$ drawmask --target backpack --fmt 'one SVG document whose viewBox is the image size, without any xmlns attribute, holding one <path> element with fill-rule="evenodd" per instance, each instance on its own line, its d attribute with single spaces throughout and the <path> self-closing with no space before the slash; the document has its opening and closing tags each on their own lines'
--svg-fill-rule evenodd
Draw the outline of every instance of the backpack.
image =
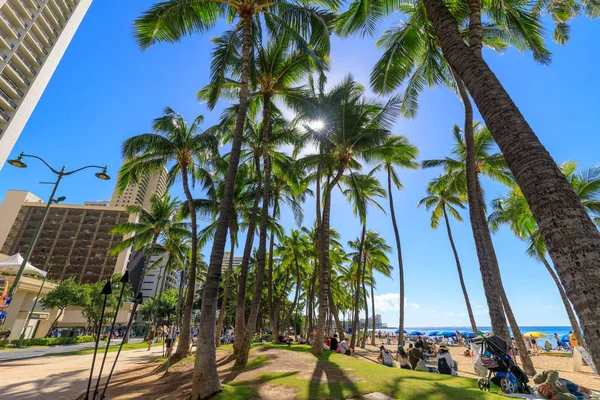
<svg viewBox="0 0 600 400">
<path fill-rule="evenodd" d="M 444 374 L 451 375 L 451 369 L 446 359 L 444 358 L 439 358 L 438 361 L 438 371 L 440 374 Z"/>
<path fill-rule="evenodd" d="M 390 352 L 388 351 L 390 350 L 385 350 L 383 353 L 383 357 L 382 364 L 386 366 L 390 367 L 394 366 L 392 357 Z"/>
</svg>

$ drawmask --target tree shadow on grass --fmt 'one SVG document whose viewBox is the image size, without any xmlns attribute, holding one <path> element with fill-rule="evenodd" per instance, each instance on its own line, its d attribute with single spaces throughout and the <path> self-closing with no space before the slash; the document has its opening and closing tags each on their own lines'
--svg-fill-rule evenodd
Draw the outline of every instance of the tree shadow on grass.
<svg viewBox="0 0 600 400">
<path fill-rule="evenodd" d="M 229 383 L 237 378 L 237 376 L 244 372 L 250 371 L 261 367 L 269 362 L 269 358 L 262 355 L 257 355 L 259 356 L 254 357 L 248 361 L 247 365 L 236 366 L 232 367 L 230 372 L 222 381 L 223 385 Z"/>
<path fill-rule="evenodd" d="M 435 374 L 428 376 L 426 372 L 421 376 L 399 376 L 387 381 L 384 385 L 386 394 L 390 395 L 395 398 L 400 398 L 404 400 L 420 400 L 428 398 L 433 398 L 443 400 L 476 400 L 485 399 L 489 397 L 488 393 L 480 391 L 476 388 L 461 386 L 453 386 L 450 384 L 452 379 L 458 379 L 454 377 Z M 423 382 L 427 382 L 426 386 Z"/>
<path fill-rule="evenodd" d="M 325 398 L 330 399 L 342 399 L 348 397 L 348 395 L 359 396 L 361 393 L 356 384 L 344 372 L 339 366 L 329 361 L 331 353 L 327 352 L 325 355 L 319 356 L 312 376 L 309 382 L 309 399 Z M 324 377 L 326 382 L 321 384 L 321 377 Z"/>
</svg>

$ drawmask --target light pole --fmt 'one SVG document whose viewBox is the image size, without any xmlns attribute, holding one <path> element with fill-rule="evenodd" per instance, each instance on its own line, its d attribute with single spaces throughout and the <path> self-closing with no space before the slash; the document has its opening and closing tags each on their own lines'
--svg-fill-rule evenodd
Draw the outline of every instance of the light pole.
<svg viewBox="0 0 600 400">
<path fill-rule="evenodd" d="M 50 206 L 55 202 L 54 197 L 60 182 L 63 177 L 71 175 L 85 169 L 94 168 L 102 170 L 102 172 L 98 172 L 94 175 L 99 179 L 104 180 L 110 180 L 110 177 L 107 173 L 107 166 L 101 167 L 103 166 L 90 165 L 70 171 L 65 171 L 65 165 L 59 171 L 49 165 L 45 160 L 38 156 L 21 153 L 17 159 L 13 159 L 6 161 L 11 165 L 18 168 L 26 168 L 27 164 L 23 160 L 24 157 L 34 158 L 39 160 L 45 164 L 57 177 L 56 182 L 53 182 L 54 187 L 43 213 L 41 220 L 35 231 L 24 257 L 22 264 L 16 276 L 15 280 L 9 290 L 8 297 L 10 298 L 15 294 L 26 266 L 34 248 L 40 232 L 48 213 Z M 56 201 L 61 201 L 65 199 L 60 198 Z"/>
</svg>

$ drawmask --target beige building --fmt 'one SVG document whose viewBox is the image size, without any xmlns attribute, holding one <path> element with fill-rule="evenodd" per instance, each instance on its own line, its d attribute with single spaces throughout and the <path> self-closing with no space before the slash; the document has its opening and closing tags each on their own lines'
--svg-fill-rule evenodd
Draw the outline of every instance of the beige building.
<svg viewBox="0 0 600 400">
<path fill-rule="evenodd" d="M 93 0 L 0 0 L 0 169 L 3 166 L 17 140 L 86 13 Z"/>
<path fill-rule="evenodd" d="M 49 278 L 59 280 L 74 276 L 78 282 L 86 283 L 103 281 L 115 273 L 123 273 L 127 264 L 130 251 L 123 251 L 117 257 L 110 254 L 111 249 L 122 241 L 122 236 L 109 232 L 115 224 L 134 220 L 121 207 L 56 204 L 51 206 L 47 218 L 43 225 L 35 247 L 29 261 L 33 265 L 45 271 L 52 265 Z M 0 225 L 0 252 L 9 255 L 19 253 L 24 254 L 41 219 L 46 205 L 40 198 L 26 191 L 9 190 L 0 207 L 0 214 L 2 218 Z"/>
<path fill-rule="evenodd" d="M 132 205 L 140 205 L 147 209 L 150 209 L 150 201 L 153 194 L 157 194 L 159 197 L 165 194 L 168 188 L 167 184 L 168 176 L 168 172 L 166 168 L 163 168 L 159 174 L 143 177 L 139 184 L 130 184 L 123 193 L 119 193 L 118 189 L 116 186 L 110 201 L 110 206 L 115 207 L 126 207 Z"/>
</svg>

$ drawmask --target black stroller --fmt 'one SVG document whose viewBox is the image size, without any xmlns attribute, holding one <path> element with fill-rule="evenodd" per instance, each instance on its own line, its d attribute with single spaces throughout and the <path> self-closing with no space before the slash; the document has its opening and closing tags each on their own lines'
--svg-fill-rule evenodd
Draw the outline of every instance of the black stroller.
<svg viewBox="0 0 600 400">
<path fill-rule="evenodd" d="M 480 378 L 478 381 L 478 386 L 481 391 L 490 391 L 490 381 L 500 387 L 504 393 L 510 394 L 517 393 L 532 394 L 531 390 L 528 385 L 529 377 L 514 362 L 512 358 L 508 353 L 511 347 L 506 341 L 492 333 L 487 333 L 471 340 L 472 348 L 476 363 L 478 358 L 479 363 L 488 370 L 487 378 Z"/>
</svg>

